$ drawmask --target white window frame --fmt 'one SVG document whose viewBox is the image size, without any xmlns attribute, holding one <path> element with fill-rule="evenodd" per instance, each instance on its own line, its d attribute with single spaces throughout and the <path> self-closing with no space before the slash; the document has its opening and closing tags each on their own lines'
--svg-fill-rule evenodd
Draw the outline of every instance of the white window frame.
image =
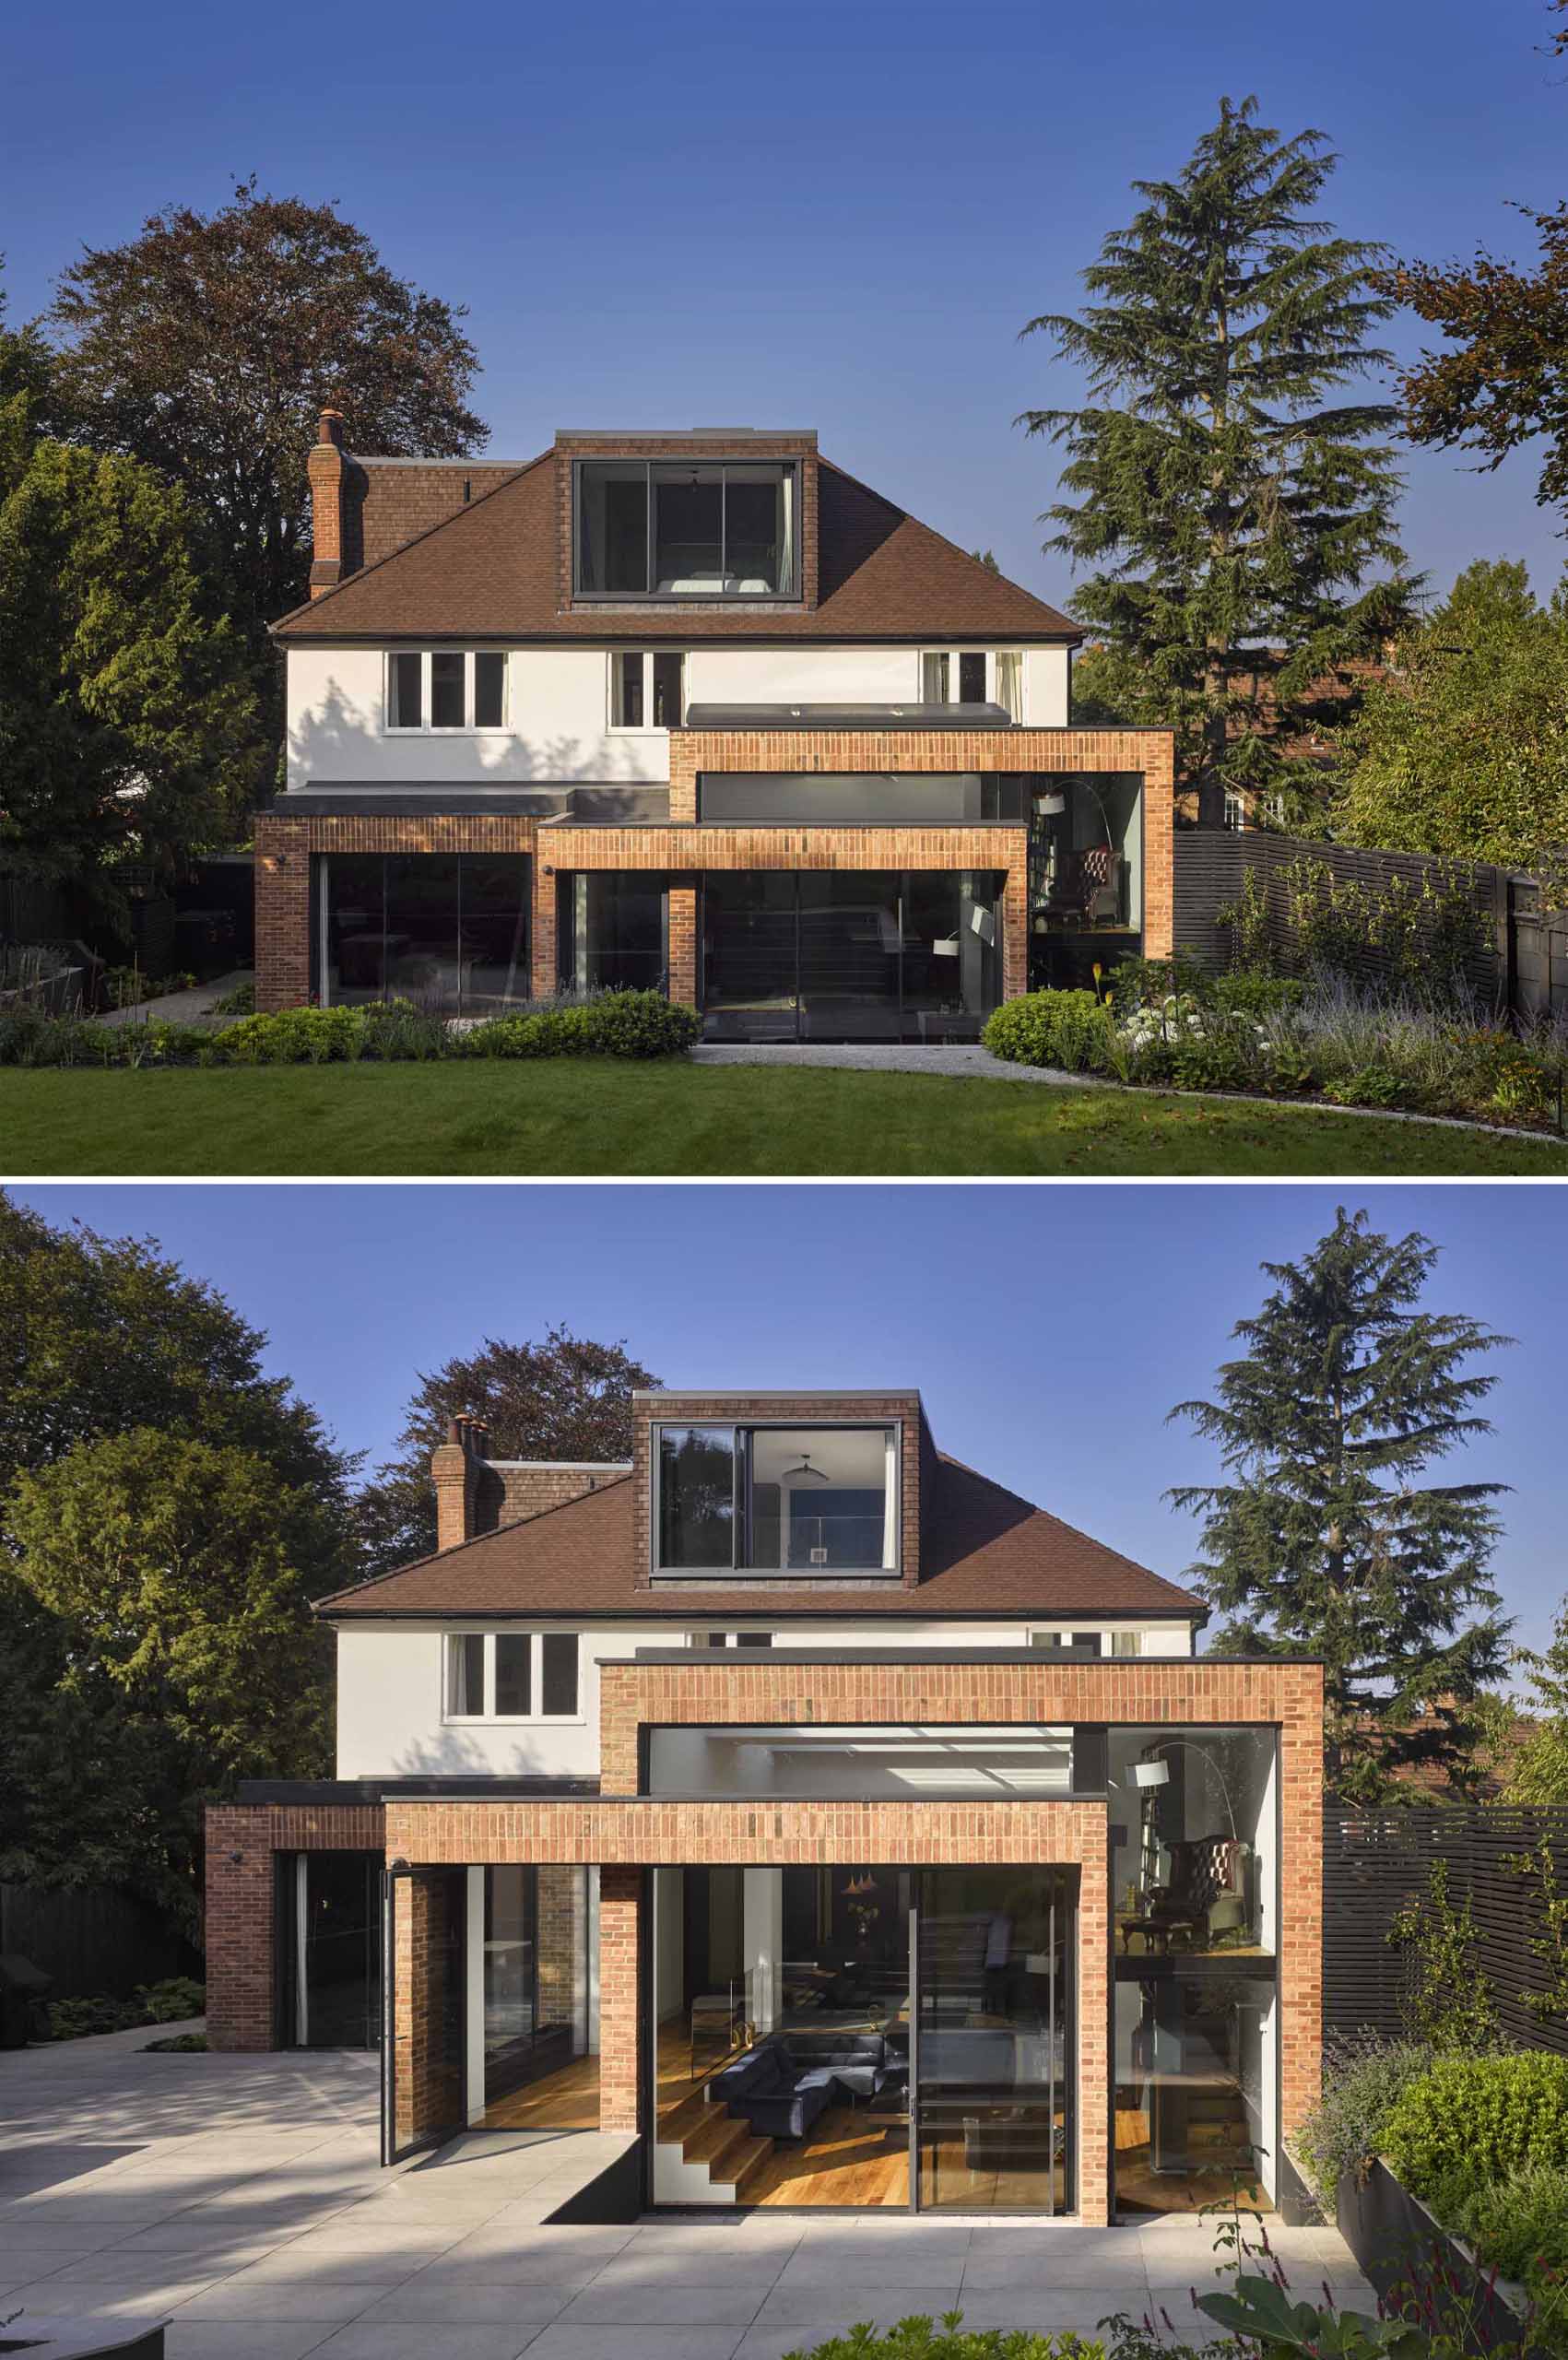
<svg viewBox="0 0 1568 2360">
<path fill-rule="evenodd" d="M 504 1633 L 492 1629 L 480 1631 L 471 1627 L 443 1631 L 440 1663 L 442 1723 L 459 1726 L 578 1726 L 586 1722 L 582 1633 L 510 1628 Z M 526 1715 L 499 1714 L 495 1709 L 496 1683 L 496 1639 L 502 1635 L 530 1638 L 530 1699 L 540 1700 L 543 1694 L 543 1642 L 546 1636 L 572 1637 L 577 1646 L 577 1709 L 572 1714 L 547 1714 L 537 1705 Z M 483 1696 L 484 1709 L 478 1714 L 456 1714 L 448 1708 L 453 1643 L 476 1636 L 484 1640 Z"/>
<path fill-rule="evenodd" d="M 1014 726 L 1023 726 L 1027 719 L 1029 667 L 1024 660 L 1026 650 L 1011 646 L 981 646 L 971 643 L 922 646 L 917 658 L 915 698 L 924 702 L 925 669 L 926 656 L 946 656 L 949 663 L 949 703 L 957 703 L 958 659 L 964 655 L 984 656 L 985 667 L 985 702 L 996 703 L 996 656 L 1000 652 L 1019 657 L 1020 696 L 1020 710 Z"/>
<path fill-rule="evenodd" d="M 418 648 L 390 648 L 385 651 L 383 667 L 383 734 L 403 738 L 459 738 L 468 737 L 489 738 L 515 735 L 511 719 L 511 667 L 509 650 L 433 643 Z M 464 724 L 460 726 L 434 726 L 431 717 L 431 656 L 438 655 L 457 655 L 464 659 Z M 481 654 L 501 655 L 502 666 L 502 716 L 500 724 L 479 726 L 475 722 L 476 657 Z M 393 661 L 396 655 L 417 655 L 420 665 L 421 692 L 421 720 L 418 726 L 394 722 Z"/>
<path fill-rule="evenodd" d="M 725 1629 L 689 1632 L 687 1644 L 690 1648 L 703 1652 L 736 1650 L 748 1653 L 770 1651 L 774 1646 L 776 1634 L 771 1631 Z"/>
<path fill-rule="evenodd" d="M 680 725 L 684 726 L 688 699 L 688 657 L 685 649 L 625 647 L 607 650 L 606 671 L 606 733 L 610 737 L 668 738 L 668 726 L 647 721 L 638 726 L 616 722 L 616 665 L 628 655 L 640 655 L 643 666 L 643 710 L 646 715 L 654 713 L 654 679 L 653 662 L 655 655 L 675 655 L 680 664 Z"/>
<path fill-rule="evenodd" d="M 1245 831 L 1247 822 L 1246 796 L 1239 790 L 1228 785 L 1223 791 L 1222 825 L 1227 832 L 1239 832 Z"/>
</svg>

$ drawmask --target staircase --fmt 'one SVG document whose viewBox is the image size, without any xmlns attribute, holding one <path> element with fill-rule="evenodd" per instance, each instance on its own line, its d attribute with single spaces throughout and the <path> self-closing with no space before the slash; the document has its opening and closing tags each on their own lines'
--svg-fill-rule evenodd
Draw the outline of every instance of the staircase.
<svg viewBox="0 0 1568 2360">
<path fill-rule="evenodd" d="M 1256 2152 L 1252 2142 L 1244 2104 L 1238 2091 L 1196 2089 L 1185 2094 L 1185 2147 L 1189 2170 L 1253 2173 L 1256 2168 Z"/>
<path fill-rule="evenodd" d="M 704 2084 L 659 2118 L 655 2138 L 662 2147 L 680 2147 L 678 2201 L 724 2205 L 744 2203 L 775 2146 L 773 2139 L 754 2135 L 744 2118 L 732 2118 L 724 2106 L 709 2101 Z M 657 2178 L 675 2199 L 671 2157 L 660 2161 Z"/>
</svg>

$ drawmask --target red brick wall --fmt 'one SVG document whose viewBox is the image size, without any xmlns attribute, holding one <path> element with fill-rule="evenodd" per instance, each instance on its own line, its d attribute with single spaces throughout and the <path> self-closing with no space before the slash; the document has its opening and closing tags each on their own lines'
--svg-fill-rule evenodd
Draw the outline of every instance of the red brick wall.
<svg viewBox="0 0 1568 2360">
<path fill-rule="evenodd" d="M 264 2052 L 275 2047 L 275 1902 L 277 1853 L 308 1850 L 383 1850 L 385 1815 L 379 1805 L 300 1807 L 225 1805 L 210 1807 L 206 1813 L 206 2036 L 213 2049 Z"/>
<path fill-rule="evenodd" d="M 599 1913 L 599 1996 L 600 2129 L 631 2134 L 640 2130 L 639 2041 L 641 2025 L 640 1951 L 645 1916 L 643 1898 L 646 1881 L 642 1868 L 625 1865 L 607 1865 L 601 1869 Z"/>
<path fill-rule="evenodd" d="M 454 1922 L 464 1908 L 461 1883 L 450 1875 L 415 1875 L 397 1879 L 395 1899 L 395 2128 L 398 2147 L 452 2130 L 465 2121 L 461 1996 L 454 1988 L 454 1977 L 461 1974 L 462 1950 L 453 1942 Z"/>
<path fill-rule="evenodd" d="M 930 1442 L 917 1392 L 854 1398 L 825 1393 L 721 1397 L 690 1393 L 637 1396 L 633 1405 L 633 1516 L 635 1579 L 639 1587 L 650 1586 L 652 1575 L 653 1427 L 656 1423 L 726 1424 L 754 1422 L 899 1422 L 902 1427 L 901 1472 L 901 1586 L 914 1588 L 919 1584 L 921 1472 Z"/>
</svg>

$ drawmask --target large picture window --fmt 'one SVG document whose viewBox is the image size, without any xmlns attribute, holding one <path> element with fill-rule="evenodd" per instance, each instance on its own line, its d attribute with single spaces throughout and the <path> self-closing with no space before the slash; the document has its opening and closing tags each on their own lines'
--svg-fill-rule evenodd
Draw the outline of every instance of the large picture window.
<svg viewBox="0 0 1568 2360">
<path fill-rule="evenodd" d="M 322 1005 L 348 1005 L 405 997 L 437 1013 L 482 1016 L 525 1003 L 529 996 L 529 914 L 531 863 L 527 855 L 323 855 L 317 868 L 317 988 Z"/>
<path fill-rule="evenodd" d="M 684 597 L 787 598 L 798 596 L 797 524 L 799 469 L 795 461 L 664 461 L 584 460 L 578 463 L 575 480 L 574 588 L 584 597 Z"/>
<path fill-rule="evenodd" d="M 656 1430 L 658 1567 L 674 1571 L 778 1571 L 825 1575 L 845 1571 L 894 1572 L 898 1566 L 896 1429 L 882 1426 L 748 1428 L 661 1425 Z"/>
</svg>

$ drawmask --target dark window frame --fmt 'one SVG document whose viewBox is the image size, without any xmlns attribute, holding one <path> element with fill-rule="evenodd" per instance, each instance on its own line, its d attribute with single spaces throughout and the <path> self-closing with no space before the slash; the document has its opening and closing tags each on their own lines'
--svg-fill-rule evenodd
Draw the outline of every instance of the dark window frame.
<svg viewBox="0 0 1568 2360">
<path fill-rule="evenodd" d="M 662 1436 L 665 1430 L 682 1431 L 681 1421 L 655 1421 L 650 1432 L 650 1556 L 654 1577 L 683 1575 L 706 1580 L 788 1578 L 793 1581 L 841 1582 L 846 1574 L 896 1581 L 902 1573 L 903 1426 L 900 1419 L 739 1420 L 727 1426 L 733 1439 L 734 1509 L 731 1524 L 731 1552 L 728 1564 L 694 1566 L 665 1562 L 662 1552 Z M 893 1486 L 892 1563 L 871 1566 L 811 1568 L 753 1563 L 752 1440 L 757 1434 L 810 1434 L 852 1432 L 877 1434 L 891 1437 L 891 1481 Z M 725 1426 L 724 1420 L 706 1420 L 704 1425 Z M 887 1521 L 886 1494 L 882 1513 Z"/>
<path fill-rule="evenodd" d="M 571 535 L 572 602 L 584 605 L 713 606 L 760 605 L 800 606 L 804 599 L 804 467 L 800 456 L 785 456 L 761 450 L 747 453 L 730 451 L 693 454 L 689 464 L 701 468 L 776 466 L 793 476 L 793 585 L 788 591 L 698 592 L 663 593 L 654 588 L 599 590 L 583 586 L 581 528 L 584 471 L 597 465 L 643 468 L 644 493 L 644 584 L 652 584 L 655 573 L 652 490 L 654 467 L 681 464 L 683 455 L 678 452 L 640 458 L 600 452 L 572 458 Z M 721 483 L 721 570 L 728 550 Z"/>
</svg>

